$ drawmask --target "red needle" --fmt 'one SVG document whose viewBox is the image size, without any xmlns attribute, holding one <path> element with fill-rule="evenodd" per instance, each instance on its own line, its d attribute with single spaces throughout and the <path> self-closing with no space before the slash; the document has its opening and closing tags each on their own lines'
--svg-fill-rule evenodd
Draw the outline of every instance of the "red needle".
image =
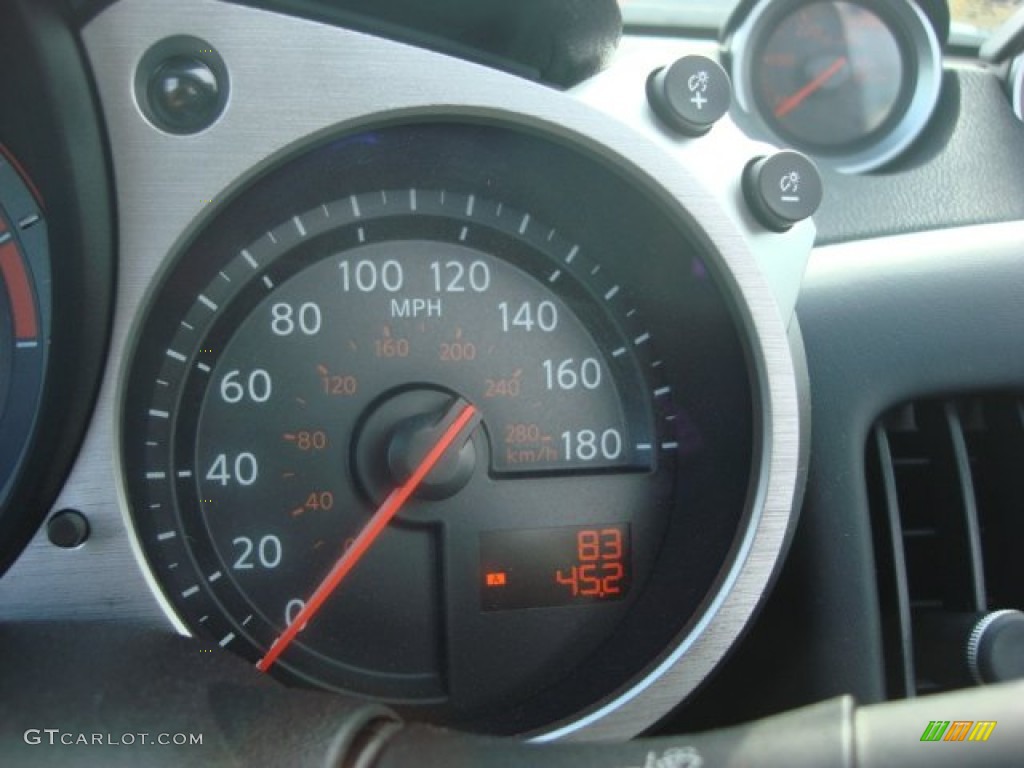
<svg viewBox="0 0 1024 768">
<path fill-rule="evenodd" d="M 848 60 L 846 55 L 838 58 L 826 69 L 799 90 L 781 102 L 776 108 L 774 113 L 777 118 L 783 118 L 799 106 L 812 94 L 818 90 L 847 64 Z"/>
<path fill-rule="evenodd" d="M 455 419 L 429 451 L 406 482 L 391 492 L 313 594 L 289 626 L 274 642 L 255 667 L 265 673 L 289 646 L 301 630 L 365 554 L 455 441 L 459 435 L 477 414 L 477 410 L 472 404 L 466 403 Z"/>
</svg>

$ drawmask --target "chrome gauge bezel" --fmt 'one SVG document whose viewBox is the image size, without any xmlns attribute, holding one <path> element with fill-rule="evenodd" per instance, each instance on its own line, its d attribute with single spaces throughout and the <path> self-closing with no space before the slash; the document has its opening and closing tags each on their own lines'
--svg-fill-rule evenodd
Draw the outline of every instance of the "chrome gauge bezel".
<svg viewBox="0 0 1024 768">
<path fill-rule="evenodd" d="M 225 196 L 230 196 L 274 160 L 327 135 L 393 119 L 437 118 L 491 119 L 577 145 L 621 171 L 690 227 L 718 256 L 718 266 L 749 340 L 763 427 L 758 476 L 751 485 L 751 522 L 699 621 L 683 632 L 643 675 L 608 699 L 569 719 L 528 734 L 535 739 L 628 738 L 655 723 L 704 681 L 744 630 L 771 583 L 790 535 L 804 470 L 807 424 L 803 386 L 788 324 L 796 289 L 786 270 L 799 281 L 814 235 L 809 222 L 784 235 L 764 233 L 741 204 L 740 180 L 745 163 L 765 150 L 724 121 L 704 140 L 686 144 L 667 134 L 645 110 L 643 84 L 651 65 L 622 69 L 587 93 L 564 94 L 512 76 L 422 50 L 323 25 L 215 0 L 120 0 L 92 19 L 81 33 L 108 128 L 119 209 L 119 250 L 122 256 L 114 330 L 104 386 L 82 455 L 59 502 L 84 510 L 96 523 L 97 533 L 64 570 L 81 569 L 77 601 L 118 602 L 123 613 L 155 621 L 153 605 L 162 594 L 141 557 L 138 544 L 114 515 L 126 512 L 121 469 L 110 457 L 118 453 L 119 411 L 134 324 L 170 254 L 177 251 Z M 207 40 L 223 57 L 232 77 L 232 98 L 220 121 L 204 133 L 187 137 L 169 136 L 154 129 L 134 101 L 132 85 L 138 61 L 158 41 L 183 33 Z M 153 593 L 147 596 L 125 571 L 133 557 Z M 178 617 L 163 603 L 165 621 L 185 632 Z M 266 67 L 266 52 L 275 51 L 275 66 Z M 621 120 L 626 103 L 629 125 Z"/>
<path fill-rule="evenodd" d="M 934 27 L 926 15 L 913 0 L 843 0 L 861 6 L 877 15 L 888 27 L 900 44 L 905 60 L 904 72 L 914 80 L 901 83 L 900 92 L 912 94 L 902 107 L 902 113 L 866 146 L 832 153 L 823 153 L 783 137 L 759 109 L 755 94 L 758 51 L 779 24 L 803 8 L 825 0 L 776 0 L 758 4 L 737 28 L 728 43 L 727 52 L 736 93 L 736 107 L 751 125 L 753 133 L 757 136 L 813 154 L 817 160 L 847 174 L 861 174 L 876 170 L 898 158 L 923 132 L 935 111 L 941 92 L 943 74 L 941 46 Z"/>
<path fill-rule="evenodd" d="M 1019 120 L 1024 121 L 1024 53 L 1013 60 L 1010 70 L 1009 83 L 1011 104 L 1014 112 Z"/>
</svg>

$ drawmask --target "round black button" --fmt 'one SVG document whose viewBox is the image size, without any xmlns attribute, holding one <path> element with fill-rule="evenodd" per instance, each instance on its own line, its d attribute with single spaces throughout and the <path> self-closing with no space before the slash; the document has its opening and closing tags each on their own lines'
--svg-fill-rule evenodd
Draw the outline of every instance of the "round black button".
<svg viewBox="0 0 1024 768">
<path fill-rule="evenodd" d="M 147 95 L 152 114 L 161 127 L 173 133 L 184 134 L 195 133 L 211 125 L 219 115 L 222 107 L 221 86 L 213 70 L 205 61 L 189 56 L 174 56 L 167 59 L 156 68 L 150 77 Z"/>
<path fill-rule="evenodd" d="M 823 186 L 820 174 L 814 163 L 807 157 L 795 151 L 786 150 L 752 161 L 745 170 L 743 180 L 744 195 L 755 216 L 764 226 L 776 231 L 786 231 L 795 224 L 813 215 L 823 199 Z"/>
<path fill-rule="evenodd" d="M 50 542 L 57 547 L 68 549 L 74 548 L 84 543 L 89 538 L 90 528 L 88 521 L 83 514 L 76 510 L 70 509 L 64 509 L 54 514 L 47 523 L 47 535 Z"/>
<path fill-rule="evenodd" d="M 679 59 L 670 66 L 653 71 L 647 81 L 647 98 L 654 112 L 670 127 L 686 135 L 697 136 L 703 135 L 728 111 L 731 101 L 731 82 L 725 70 L 716 62 L 704 56 L 692 55 Z"/>
</svg>

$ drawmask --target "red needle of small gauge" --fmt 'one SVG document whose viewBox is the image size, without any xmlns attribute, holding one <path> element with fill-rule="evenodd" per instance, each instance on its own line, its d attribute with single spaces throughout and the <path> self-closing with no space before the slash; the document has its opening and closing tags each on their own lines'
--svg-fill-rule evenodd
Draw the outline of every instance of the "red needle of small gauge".
<svg viewBox="0 0 1024 768">
<path fill-rule="evenodd" d="M 799 90 L 781 102 L 776 108 L 774 113 L 777 118 L 784 117 L 798 107 L 811 95 L 817 91 L 843 68 L 848 62 L 847 56 L 840 56 L 832 64 Z"/>
<path fill-rule="evenodd" d="M 391 492 L 313 594 L 289 626 L 274 642 L 265 655 L 256 665 L 260 671 L 266 672 L 289 646 L 304 625 L 313 618 L 322 605 L 365 554 L 441 459 L 463 430 L 477 414 L 477 408 L 466 402 L 455 419 L 425 456 L 405 483 Z"/>
</svg>

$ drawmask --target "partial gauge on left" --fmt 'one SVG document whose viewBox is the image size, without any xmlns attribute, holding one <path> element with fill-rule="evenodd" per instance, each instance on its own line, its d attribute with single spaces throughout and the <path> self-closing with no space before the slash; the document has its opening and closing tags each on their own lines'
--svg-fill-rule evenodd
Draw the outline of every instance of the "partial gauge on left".
<svg viewBox="0 0 1024 768">
<path fill-rule="evenodd" d="M 940 45 L 934 27 L 915 2 L 905 0 L 780 0 L 761 4 L 736 28 L 728 47 L 737 88 L 737 106 L 756 126 L 756 130 L 779 142 L 800 149 L 847 173 L 860 173 L 876 169 L 895 159 L 914 141 L 927 124 L 938 101 L 942 73 Z"/>
<path fill-rule="evenodd" d="M 47 231 L 38 197 L 8 151 L 0 144 L 0 502 L 6 500 L 15 475 L 22 461 L 37 413 L 46 361 L 46 321 L 48 316 L 50 269 Z"/>
</svg>

